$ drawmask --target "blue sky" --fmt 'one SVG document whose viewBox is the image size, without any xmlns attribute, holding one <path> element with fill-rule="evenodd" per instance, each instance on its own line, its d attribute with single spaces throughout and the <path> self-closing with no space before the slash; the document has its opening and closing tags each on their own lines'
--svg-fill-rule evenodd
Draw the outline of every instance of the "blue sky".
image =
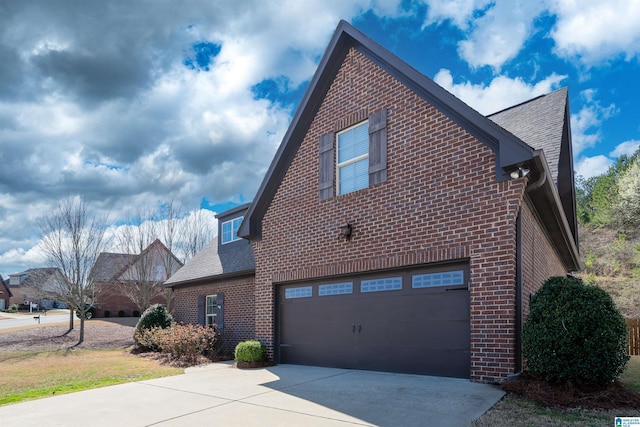
<svg viewBox="0 0 640 427">
<path fill-rule="evenodd" d="M 0 273 L 4 276 L 40 265 L 41 255 L 33 229 L 38 217 L 66 196 L 80 194 L 95 210 L 112 213 L 116 229 L 132 206 L 153 205 L 173 200 L 192 212 L 202 208 L 219 212 L 252 199 L 287 128 L 298 103 L 340 19 L 347 20 L 390 51 L 482 113 L 488 114 L 567 85 L 569 89 L 576 173 L 589 177 L 604 172 L 620 154 L 632 154 L 640 144 L 640 65 L 640 7 L 637 0 L 582 1 L 558 0 L 521 1 L 507 0 L 240 0 L 230 1 L 186 0 L 181 2 L 32 0 L 28 2 L 4 2 L 0 8 L 0 217 Z"/>
</svg>

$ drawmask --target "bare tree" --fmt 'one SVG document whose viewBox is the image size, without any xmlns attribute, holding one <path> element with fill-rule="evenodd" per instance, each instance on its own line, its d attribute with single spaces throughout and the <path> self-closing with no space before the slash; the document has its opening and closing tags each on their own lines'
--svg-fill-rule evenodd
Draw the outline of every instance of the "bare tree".
<svg viewBox="0 0 640 427">
<path fill-rule="evenodd" d="M 106 247 L 105 233 L 108 220 L 89 210 L 84 200 L 79 197 L 69 197 L 59 203 L 56 209 L 52 213 L 44 215 L 38 223 L 39 236 L 41 240 L 40 246 L 46 257 L 48 266 L 56 268 L 60 271 L 60 277 L 46 289 L 40 290 L 43 294 L 49 297 L 66 303 L 70 309 L 69 332 L 73 329 L 73 316 L 75 311 L 80 319 L 80 330 L 79 343 L 84 342 L 84 322 L 91 305 L 96 302 L 96 297 L 92 269 L 98 256 Z"/>
<path fill-rule="evenodd" d="M 183 218 L 182 223 L 180 236 L 181 248 L 184 262 L 190 259 L 213 239 L 214 235 L 213 221 L 205 214 L 206 210 L 200 209 L 194 211 L 187 217 Z"/>
<path fill-rule="evenodd" d="M 154 209 L 138 209 L 128 218 L 128 225 L 123 226 L 119 229 L 116 239 L 119 250 L 125 253 L 135 255 L 130 263 L 117 279 L 117 291 L 131 301 L 142 311 L 146 310 L 155 300 L 162 299 L 168 303 L 168 294 L 163 284 L 182 264 L 173 254 L 174 245 L 178 238 L 178 214 L 179 210 L 174 203 L 168 203 Z M 159 238 L 164 239 L 164 244 Z"/>
</svg>

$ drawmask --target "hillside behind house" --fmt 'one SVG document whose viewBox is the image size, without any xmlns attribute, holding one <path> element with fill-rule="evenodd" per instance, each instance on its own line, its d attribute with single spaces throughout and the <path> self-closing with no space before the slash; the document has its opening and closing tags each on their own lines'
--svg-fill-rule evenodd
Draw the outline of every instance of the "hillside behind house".
<svg viewBox="0 0 640 427">
<path fill-rule="evenodd" d="M 586 282 L 600 286 L 609 292 L 624 316 L 630 318 L 640 318 L 640 148 L 632 156 L 620 156 L 616 164 L 612 165 L 606 173 L 588 179 L 576 178 L 577 194 L 576 198 L 579 226 L 579 237 L 581 257 L 585 267 L 580 275 Z"/>
</svg>

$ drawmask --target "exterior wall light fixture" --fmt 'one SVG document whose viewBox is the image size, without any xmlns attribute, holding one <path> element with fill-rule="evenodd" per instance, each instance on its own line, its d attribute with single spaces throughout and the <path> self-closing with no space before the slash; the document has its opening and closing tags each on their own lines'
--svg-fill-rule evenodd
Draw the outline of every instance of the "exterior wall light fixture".
<svg viewBox="0 0 640 427">
<path fill-rule="evenodd" d="M 528 175 L 530 171 L 528 168 L 524 167 L 518 167 L 518 168 L 510 172 L 510 176 L 512 179 L 516 179 L 524 177 Z"/>
<path fill-rule="evenodd" d="M 340 234 L 344 239 L 348 241 L 351 240 L 353 228 L 351 223 L 346 222 L 340 226 Z"/>
</svg>

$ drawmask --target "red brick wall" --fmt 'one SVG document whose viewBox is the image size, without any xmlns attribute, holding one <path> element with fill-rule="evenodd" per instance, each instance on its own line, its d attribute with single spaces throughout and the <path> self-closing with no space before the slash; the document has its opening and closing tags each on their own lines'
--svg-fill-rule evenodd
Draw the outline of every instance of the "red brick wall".
<svg viewBox="0 0 640 427">
<path fill-rule="evenodd" d="M 124 311 L 124 316 L 129 317 L 133 316 L 135 311 L 141 312 L 140 308 L 128 298 L 119 292 L 119 284 L 109 283 L 98 283 L 96 286 L 96 292 L 97 298 L 95 306 L 96 310 L 95 315 L 98 317 L 104 317 L 105 311 L 109 311 L 109 317 L 117 317 L 119 311 Z M 151 300 L 152 304 L 160 304 L 167 305 L 167 298 L 163 296 L 156 297 Z"/>
<path fill-rule="evenodd" d="M 524 203 L 522 210 L 522 264 L 523 300 L 522 304 L 523 316 L 523 323 L 526 319 L 529 309 L 530 295 L 536 292 L 549 277 L 566 275 L 566 271 L 557 253 L 550 242 L 548 237 L 540 224 L 541 223 L 528 203 Z"/>
<path fill-rule="evenodd" d="M 356 51 L 352 49 L 342 66 L 263 219 L 261 240 L 253 242 L 256 261 L 256 337 L 266 342 L 273 355 L 274 284 L 279 282 L 469 258 L 471 295 L 471 378 L 476 381 L 497 382 L 515 370 L 515 314 L 516 222 L 526 179 L 497 183 L 495 177 L 495 155 L 490 149 Z M 322 201 L 318 200 L 318 139 L 325 133 L 340 130 L 383 108 L 388 108 L 388 180 L 381 184 L 352 193 Z M 354 223 L 352 240 L 347 242 L 339 237 L 339 225 L 346 221 Z"/>
<path fill-rule="evenodd" d="M 173 315 L 175 320 L 182 323 L 198 324 L 197 300 L 200 295 L 210 295 L 224 293 L 224 334 L 225 350 L 232 351 L 238 343 L 242 341 L 255 338 L 255 314 L 254 295 L 255 289 L 253 276 L 240 277 L 195 285 L 179 286 L 173 289 Z"/>
</svg>

